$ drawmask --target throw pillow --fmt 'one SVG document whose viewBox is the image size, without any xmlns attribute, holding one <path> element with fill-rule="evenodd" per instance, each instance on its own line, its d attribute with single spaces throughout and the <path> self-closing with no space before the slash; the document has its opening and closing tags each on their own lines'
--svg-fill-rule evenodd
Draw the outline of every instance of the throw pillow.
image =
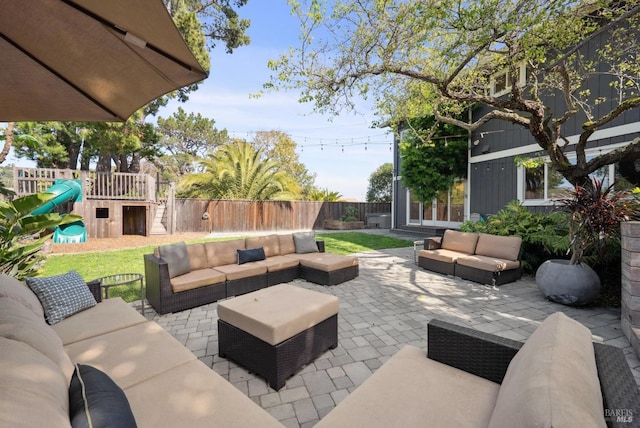
<svg viewBox="0 0 640 428">
<path fill-rule="evenodd" d="M 185 242 L 181 242 L 175 244 L 162 246 L 158 248 L 160 258 L 168 263 L 169 278 L 172 278 L 190 272 L 190 262 Z"/>
<path fill-rule="evenodd" d="M 25 280 L 30 289 L 34 292 L 40 301 L 44 310 L 46 320 L 48 324 L 53 325 L 74 314 L 96 305 L 96 301 L 94 297 L 81 276 L 74 270 L 65 274 L 48 277 L 27 277 Z"/>
<path fill-rule="evenodd" d="M 137 427 L 136 422 L 127 399 L 121 388 L 105 373 L 91 366 L 77 364 L 69 388 L 69 413 L 72 428 L 81 427 L 105 428 L 109 427 L 118 428 Z"/>
<path fill-rule="evenodd" d="M 296 251 L 297 254 L 301 254 L 319 252 L 315 238 L 315 234 L 312 230 L 311 232 L 297 232 L 293 233 L 293 237 Z"/>
<path fill-rule="evenodd" d="M 263 247 L 258 247 L 260 248 L 248 249 L 244 250 L 240 249 L 237 250 L 238 265 L 244 264 L 244 263 L 256 261 L 265 260 L 265 252 Z"/>
</svg>

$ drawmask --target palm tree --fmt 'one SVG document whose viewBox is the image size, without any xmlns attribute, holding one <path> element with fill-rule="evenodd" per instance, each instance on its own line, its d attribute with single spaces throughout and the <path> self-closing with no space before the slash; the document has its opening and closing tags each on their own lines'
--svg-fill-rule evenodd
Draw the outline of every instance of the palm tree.
<svg viewBox="0 0 640 428">
<path fill-rule="evenodd" d="M 224 146 L 201 162 L 205 172 L 185 175 L 180 186 L 180 193 L 188 197 L 219 199 L 239 199 L 256 200 L 293 199 L 298 192 L 298 185 L 282 171 L 278 162 L 265 158 L 262 150 L 254 148 L 251 144 L 238 140 Z"/>
<path fill-rule="evenodd" d="M 327 188 L 321 189 L 316 188 L 308 194 L 308 200 L 312 201 L 335 202 L 339 201 L 343 197 L 339 192 L 331 191 Z"/>
</svg>

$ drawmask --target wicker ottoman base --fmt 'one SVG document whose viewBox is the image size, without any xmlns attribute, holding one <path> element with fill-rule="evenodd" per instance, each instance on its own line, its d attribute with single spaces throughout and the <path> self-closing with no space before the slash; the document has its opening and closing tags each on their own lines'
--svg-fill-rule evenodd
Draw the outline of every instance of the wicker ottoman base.
<svg viewBox="0 0 640 428">
<path fill-rule="evenodd" d="M 315 359 L 327 350 L 337 348 L 338 341 L 337 314 L 328 318 L 316 325 L 276 345 L 272 345 L 222 320 L 218 320 L 219 352 L 220 357 L 235 361 L 252 372 L 266 379 L 269 385 L 276 391 L 280 389 L 285 385 L 285 381 L 302 367 Z"/>
<path fill-rule="evenodd" d="M 300 265 L 300 277 L 310 282 L 311 282 L 323 285 L 336 285 L 350 280 L 356 278 L 359 274 L 359 266 L 357 265 L 349 267 L 328 272 L 315 269 Z"/>
</svg>

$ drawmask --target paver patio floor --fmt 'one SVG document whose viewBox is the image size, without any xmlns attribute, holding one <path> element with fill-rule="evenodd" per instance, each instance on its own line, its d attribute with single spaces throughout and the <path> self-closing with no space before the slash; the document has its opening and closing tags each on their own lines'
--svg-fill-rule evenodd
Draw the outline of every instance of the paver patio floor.
<svg viewBox="0 0 640 428">
<path fill-rule="evenodd" d="M 427 322 L 433 318 L 439 318 L 516 340 L 525 340 L 541 321 L 554 312 L 561 311 L 590 328 L 595 340 L 624 349 L 636 381 L 640 381 L 640 365 L 621 329 L 619 308 L 571 308 L 544 300 L 531 277 L 496 288 L 429 272 L 416 266 L 413 261 L 413 248 L 409 248 L 365 252 L 357 255 L 360 261 L 360 277 L 342 284 L 327 287 L 300 280 L 292 281 L 292 285 L 335 295 L 340 298 L 339 329 L 339 347 L 328 351 L 288 380 L 286 386 L 277 392 L 270 388 L 263 379 L 250 374 L 243 368 L 218 356 L 216 303 L 173 314 L 159 316 L 150 309 L 146 317 L 155 320 L 207 364 L 287 426 L 292 427 L 309 427 L 316 423 L 406 343 L 426 349 Z"/>
</svg>

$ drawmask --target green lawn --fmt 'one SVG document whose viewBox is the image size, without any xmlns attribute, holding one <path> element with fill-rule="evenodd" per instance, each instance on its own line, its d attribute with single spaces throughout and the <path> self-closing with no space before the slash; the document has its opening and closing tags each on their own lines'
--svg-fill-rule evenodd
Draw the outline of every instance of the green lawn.
<svg viewBox="0 0 640 428">
<path fill-rule="evenodd" d="M 65 273 L 73 268 L 87 281 L 100 277 L 120 273 L 137 273 L 144 274 L 143 254 L 153 253 L 154 246 L 133 249 L 88 253 L 57 255 L 49 255 L 39 276 L 50 276 Z M 337 254 L 350 254 L 365 251 L 390 248 L 398 248 L 412 246 L 412 241 L 358 232 L 338 232 L 340 233 L 317 234 L 316 238 L 325 240 L 325 252 Z M 110 297 L 120 296 L 127 301 L 138 300 L 140 291 L 137 285 L 130 285 L 110 288 Z M 187 242 L 200 242 L 224 239 L 208 239 Z"/>
</svg>

